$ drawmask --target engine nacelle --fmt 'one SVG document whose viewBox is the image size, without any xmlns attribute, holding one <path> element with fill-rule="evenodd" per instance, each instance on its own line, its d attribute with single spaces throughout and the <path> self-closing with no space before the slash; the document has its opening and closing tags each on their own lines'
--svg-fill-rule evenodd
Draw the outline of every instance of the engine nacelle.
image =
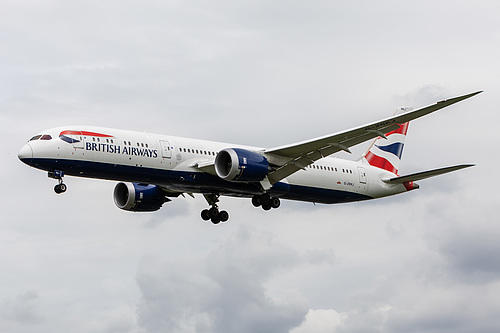
<svg viewBox="0 0 500 333">
<path fill-rule="evenodd" d="M 223 179 L 230 181 L 251 182 L 264 180 L 269 171 L 269 163 L 266 158 L 259 154 L 248 150 L 236 148 L 229 148 L 220 151 L 217 155 L 215 161 L 215 169 L 218 176 Z"/>
<path fill-rule="evenodd" d="M 116 184 L 114 191 L 114 200 L 117 207 L 124 210 L 131 211 L 150 212 L 159 210 L 165 202 L 170 200 L 165 197 L 165 194 L 162 189 L 155 185 L 140 184 L 134 183 L 121 183 Z"/>
</svg>

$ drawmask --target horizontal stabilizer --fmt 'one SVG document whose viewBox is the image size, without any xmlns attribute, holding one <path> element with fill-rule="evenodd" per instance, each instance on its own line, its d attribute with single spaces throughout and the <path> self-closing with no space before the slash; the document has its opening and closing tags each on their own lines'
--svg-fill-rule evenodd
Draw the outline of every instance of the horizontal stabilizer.
<svg viewBox="0 0 500 333">
<path fill-rule="evenodd" d="M 384 182 L 394 184 L 400 184 L 422 180 L 428 178 L 458 170 L 469 167 L 474 166 L 474 164 L 462 164 L 464 165 L 459 165 L 441 168 L 422 172 L 412 174 L 404 176 L 387 179 L 383 179 Z"/>
</svg>

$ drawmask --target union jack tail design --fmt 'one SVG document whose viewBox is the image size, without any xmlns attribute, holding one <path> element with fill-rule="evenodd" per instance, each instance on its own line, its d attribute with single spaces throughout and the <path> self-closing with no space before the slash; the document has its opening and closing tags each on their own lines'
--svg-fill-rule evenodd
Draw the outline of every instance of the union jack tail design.
<svg viewBox="0 0 500 333">
<path fill-rule="evenodd" d="M 398 174 L 401 159 L 409 123 L 399 124 L 399 128 L 386 134 L 387 139 L 379 137 L 374 140 L 371 145 L 363 155 L 361 160 L 365 163 L 391 172 L 395 174 Z M 401 108 L 395 113 L 409 111 L 413 108 Z"/>
</svg>

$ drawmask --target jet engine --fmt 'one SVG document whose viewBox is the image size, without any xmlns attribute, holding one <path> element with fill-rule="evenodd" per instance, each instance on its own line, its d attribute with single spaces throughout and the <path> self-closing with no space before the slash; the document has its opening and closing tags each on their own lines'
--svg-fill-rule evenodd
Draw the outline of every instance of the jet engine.
<svg viewBox="0 0 500 333">
<path fill-rule="evenodd" d="M 114 200 L 117 207 L 124 210 L 131 211 L 150 212 L 159 210 L 164 203 L 171 200 L 165 197 L 165 194 L 161 188 L 155 185 L 140 184 L 134 183 L 125 183 L 121 182 L 116 185 L 114 191 Z"/>
<path fill-rule="evenodd" d="M 220 151 L 217 155 L 215 161 L 215 169 L 218 176 L 223 179 L 228 181 L 249 182 L 260 181 L 265 178 L 269 171 L 269 163 L 267 159 L 258 153 L 243 149 L 235 148 L 229 148 Z"/>
</svg>

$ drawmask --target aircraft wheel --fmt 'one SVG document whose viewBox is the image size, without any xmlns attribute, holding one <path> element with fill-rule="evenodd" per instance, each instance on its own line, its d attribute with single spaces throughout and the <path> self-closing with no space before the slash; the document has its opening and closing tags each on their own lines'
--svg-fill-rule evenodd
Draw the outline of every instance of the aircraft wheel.
<svg viewBox="0 0 500 333">
<path fill-rule="evenodd" d="M 210 213 L 208 209 L 204 209 L 201 213 L 201 218 L 205 221 L 206 221 L 210 220 L 211 216 L 210 217 Z"/>
<path fill-rule="evenodd" d="M 63 183 L 55 185 L 54 190 L 56 194 L 60 194 L 65 192 L 67 190 L 67 186 Z"/>
<path fill-rule="evenodd" d="M 215 207 L 213 207 L 208 210 L 210 218 L 212 218 L 213 220 L 213 218 L 218 216 L 219 214 L 219 210 Z"/>
<path fill-rule="evenodd" d="M 261 203 L 263 207 L 266 206 L 267 206 L 271 204 L 271 198 L 269 194 L 263 194 L 260 199 Z"/>
<path fill-rule="evenodd" d="M 265 211 L 267 211 L 271 209 L 272 208 L 270 204 L 263 204 L 262 207 Z"/>
<path fill-rule="evenodd" d="M 276 197 L 272 197 L 274 198 L 271 198 L 271 207 L 275 209 L 280 207 L 280 199 Z"/>
<path fill-rule="evenodd" d="M 252 197 L 252 203 L 254 207 L 258 207 L 261 206 L 261 201 L 260 197 L 256 195 Z"/>
<path fill-rule="evenodd" d="M 227 211 L 221 211 L 218 216 L 218 218 L 219 218 L 221 222 L 225 222 L 228 221 L 229 217 L 229 213 L 228 215 Z"/>
<path fill-rule="evenodd" d="M 221 220 L 219 215 L 216 216 L 211 218 L 211 222 L 214 224 L 218 224 L 222 221 Z"/>
</svg>

